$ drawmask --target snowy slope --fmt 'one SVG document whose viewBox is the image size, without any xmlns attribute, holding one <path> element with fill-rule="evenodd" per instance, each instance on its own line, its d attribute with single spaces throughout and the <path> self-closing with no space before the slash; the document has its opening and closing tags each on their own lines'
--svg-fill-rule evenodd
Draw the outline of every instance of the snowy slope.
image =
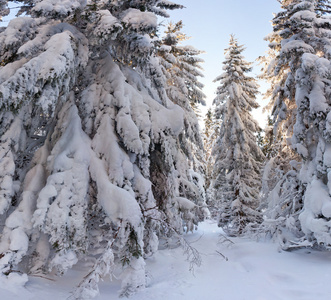
<svg viewBox="0 0 331 300">
<path fill-rule="evenodd" d="M 279 251 L 277 244 L 257 242 L 246 239 L 236 238 L 232 239 L 234 244 L 227 242 L 219 243 L 220 230 L 213 221 L 208 221 L 200 225 L 199 230 L 193 234 L 186 235 L 186 239 L 201 252 L 202 266 L 195 269 L 194 275 L 189 272 L 189 264 L 183 258 L 183 250 L 179 248 L 160 250 L 154 258 L 147 260 L 147 266 L 150 282 L 148 288 L 130 298 L 134 300 L 177 300 L 181 299 L 198 300 L 308 300 L 330 300 L 331 288 L 331 253 L 314 251 L 306 249 L 294 252 L 287 252 Z M 84 274 L 84 267 L 81 265 L 69 271 L 63 278 L 53 278 L 53 280 L 31 277 L 25 288 L 15 289 L 10 286 L 2 287 L 0 294 L 0 300 L 14 299 L 53 300 L 68 299 L 73 286 L 78 283 Z M 119 299 L 117 293 L 120 288 L 120 282 L 116 280 L 111 281 L 105 280 L 100 286 L 100 295 L 96 299 L 100 300 Z M 228 260 L 221 256 L 218 252 L 226 256 Z"/>
</svg>

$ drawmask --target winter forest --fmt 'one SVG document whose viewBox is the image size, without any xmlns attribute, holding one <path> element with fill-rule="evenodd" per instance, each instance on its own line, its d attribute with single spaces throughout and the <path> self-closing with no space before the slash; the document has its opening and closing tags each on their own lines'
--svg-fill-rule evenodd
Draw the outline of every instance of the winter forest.
<svg viewBox="0 0 331 300">
<path fill-rule="evenodd" d="M 162 285 L 173 280 L 165 290 L 189 290 L 191 277 L 208 287 L 207 275 L 221 281 L 232 274 L 231 284 L 244 279 L 243 274 L 256 269 L 262 277 L 263 266 L 289 264 L 296 268 L 304 261 L 308 268 L 300 270 L 322 280 L 330 279 L 331 247 L 331 3 L 327 0 L 278 0 L 280 9 L 272 18 L 264 56 L 256 57 L 260 74 L 252 74 L 253 63 L 245 59 L 245 47 L 233 32 L 224 48 L 223 67 L 214 81 L 218 85 L 213 99 L 207 99 L 201 79 L 204 75 L 202 50 L 189 45 L 183 21 L 173 22 L 170 17 L 174 10 L 184 10 L 185 6 L 165 0 L 0 0 L 0 17 L 5 18 L 15 8 L 18 14 L 0 29 L 0 298 L 6 300 L 16 293 L 16 299 L 114 299 L 119 296 L 137 299 L 164 299 Z M 327 299 L 331 292 L 327 286 L 324 294 L 316 294 L 317 286 L 308 295 L 309 281 L 297 281 L 298 289 L 307 285 L 306 294 L 284 293 L 273 297 L 255 294 L 259 288 L 253 287 L 244 295 L 235 294 L 219 283 L 224 298 L 217 292 L 206 296 L 200 288 L 198 294 L 166 294 L 166 299 L 251 299 Z M 260 106 L 257 100 L 261 81 L 269 86 L 263 96 L 267 124 L 260 126 L 251 113 Z M 175 278 L 158 275 L 170 260 L 178 269 Z M 270 282 L 275 282 L 291 275 L 270 273 Z M 52 298 L 46 291 L 51 286 L 64 292 Z M 210 251 L 212 242 L 218 247 L 209 259 L 203 251 Z M 242 253 L 259 253 L 249 262 Z M 208 274 L 198 270 L 208 265 Z"/>
</svg>

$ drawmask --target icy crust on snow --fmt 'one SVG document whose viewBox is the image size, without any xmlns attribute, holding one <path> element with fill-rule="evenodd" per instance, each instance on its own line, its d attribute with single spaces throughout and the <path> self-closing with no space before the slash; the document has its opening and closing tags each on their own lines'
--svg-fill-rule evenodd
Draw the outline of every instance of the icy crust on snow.
<svg viewBox="0 0 331 300">
<path fill-rule="evenodd" d="M 42 27 L 41 31 L 33 40 L 29 41 L 18 49 L 18 54 L 27 56 L 27 58 L 22 58 L 13 63 L 9 63 L 4 67 L 0 68 L 0 106 L 6 106 L 17 107 L 21 105 L 23 101 L 37 101 L 44 111 L 53 111 L 59 97 L 61 93 L 68 92 L 73 83 L 76 70 L 86 65 L 88 56 L 87 43 L 86 38 L 70 25 L 65 24 L 54 24 Z M 13 28 L 16 30 L 21 27 L 25 27 L 25 22 L 31 22 L 25 18 L 19 18 L 14 22 L 9 23 L 8 27 L 4 32 L 0 34 L 0 40 L 4 37 L 6 38 Z M 6 41 L 8 47 L 16 40 Z"/>
<path fill-rule="evenodd" d="M 331 243 L 331 238 L 330 234 L 331 228 L 331 199 L 328 187 L 315 177 L 309 184 L 308 182 L 307 190 L 305 196 L 305 205 L 304 210 L 299 217 L 301 224 L 302 229 L 304 233 L 308 236 L 312 235 L 316 238 L 317 242 L 325 246 L 330 247 Z"/>
</svg>

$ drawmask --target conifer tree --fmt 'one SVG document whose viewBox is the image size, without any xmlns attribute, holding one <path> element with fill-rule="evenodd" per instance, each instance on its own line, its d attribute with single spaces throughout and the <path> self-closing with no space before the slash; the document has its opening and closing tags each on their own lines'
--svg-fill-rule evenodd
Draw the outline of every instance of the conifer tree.
<svg viewBox="0 0 331 300">
<path fill-rule="evenodd" d="M 267 134 L 272 143 L 273 151 L 265 165 L 262 178 L 261 207 L 265 209 L 265 214 L 267 221 L 262 224 L 263 230 L 269 234 L 273 235 L 274 233 L 299 234 L 300 230 L 298 222 L 298 213 L 301 209 L 302 205 L 298 181 L 298 173 L 301 160 L 300 156 L 292 149 L 291 139 L 296 118 L 296 114 L 297 108 L 294 97 L 295 93 L 294 74 L 291 69 L 289 61 L 289 55 L 282 52 L 282 42 L 286 37 L 286 31 L 288 16 L 286 11 L 282 11 L 275 15 L 273 21 L 273 33 L 269 34 L 266 39 L 269 41 L 269 48 L 268 57 L 260 58 L 263 73 L 261 77 L 270 83 L 270 89 L 266 92 L 265 97 L 269 102 L 266 108 L 270 111 L 272 118 L 272 127 L 269 127 Z M 286 224 L 292 224 L 290 227 Z"/>
<path fill-rule="evenodd" d="M 245 61 L 243 56 L 244 46 L 238 44 L 237 40 L 231 35 L 229 46 L 225 51 L 224 73 L 214 80 L 219 81 L 220 85 L 217 89 L 217 96 L 214 101 L 216 114 L 219 114 L 221 121 L 220 132 L 213 150 L 213 154 L 215 157 L 214 178 L 213 187 L 215 190 L 215 198 L 219 205 L 219 226 L 223 226 L 229 235 L 241 235 L 248 224 L 259 219 L 261 215 L 257 212 L 260 184 L 260 170 L 262 161 L 264 156 L 257 144 L 255 135 L 259 129 L 258 123 L 254 120 L 250 113 L 252 109 L 258 107 L 255 97 L 258 92 L 255 79 L 246 75 L 251 69 L 251 64 Z"/>
<path fill-rule="evenodd" d="M 185 113 L 184 120 L 184 124 L 185 128 L 184 135 L 181 139 L 183 150 L 194 164 L 196 169 L 202 169 L 203 161 L 203 145 L 197 115 L 197 104 L 205 105 L 205 96 L 202 91 L 203 85 L 199 80 L 199 77 L 203 77 L 201 64 L 204 61 L 199 56 L 203 51 L 198 50 L 191 46 L 180 44 L 189 39 L 182 31 L 183 24 L 180 20 L 177 24 L 169 23 L 168 27 L 159 50 L 159 54 L 162 58 L 161 60 L 167 80 L 167 94 L 172 101 L 182 107 Z"/>
<path fill-rule="evenodd" d="M 266 157 L 266 161 L 263 170 L 260 209 L 264 211 L 265 218 L 267 219 L 262 225 L 262 232 L 272 235 L 292 231 L 297 235 L 300 230 L 298 227 L 297 221 L 293 222 L 292 213 L 295 209 L 296 220 L 298 216 L 297 212 L 301 210 L 302 206 L 297 183 L 298 179 L 298 173 L 301 160 L 300 156 L 295 153 L 291 146 L 291 138 L 295 121 L 296 105 L 288 89 L 290 80 L 287 77 L 290 72 L 288 64 L 278 68 L 280 44 L 281 38 L 277 32 L 268 36 L 270 49 L 268 58 L 264 57 L 261 61 L 264 66 L 262 69 L 263 73 L 261 78 L 269 82 L 270 88 L 264 96 L 269 102 L 265 109 L 269 110 L 272 114 L 268 118 L 268 123 L 265 128 L 264 133 L 262 149 Z M 286 224 L 292 224 L 290 230 Z M 292 223 L 283 220 L 292 220 Z M 290 208 L 285 210 L 282 208 Z"/>
<path fill-rule="evenodd" d="M 328 224 L 329 216 L 327 208 L 330 200 L 328 192 L 328 130 L 329 96 L 329 83 L 328 76 L 330 68 L 329 58 L 330 34 L 328 18 L 323 16 L 321 8 L 325 8 L 329 5 L 328 1 L 282 1 L 282 7 L 284 11 L 275 16 L 274 29 L 281 39 L 278 56 L 276 63 L 276 76 L 280 70 L 288 69 L 282 83 L 273 90 L 278 95 L 284 94 L 287 101 L 278 101 L 277 107 L 283 106 L 287 116 L 291 121 L 292 132 L 289 145 L 302 159 L 301 165 L 294 161 L 291 163 L 293 170 L 285 173 L 272 192 L 279 199 L 271 202 L 270 211 L 277 216 L 281 227 L 287 229 L 291 234 L 290 239 L 303 237 L 303 245 L 307 245 L 307 241 L 312 245 L 317 244 L 329 247 L 330 243 L 329 235 L 330 231 Z M 286 247 L 293 247 L 288 240 Z M 290 106 L 294 108 L 285 110 Z M 297 241 L 295 245 L 301 245 Z"/>
<path fill-rule="evenodd" d="M 166 10 L 182 7 L 167 1 L 148 0 L 126 1 L 25 1 L 19 1 L 26 16 L 13 19 L 0 34 L 0 52 L 2 61 L 0 71 L 0 215 L 5 225 L 1 227 L 0 256 L 0 280 L 8 280 L 18 270 L 30 273 L 43 273 L 55 270 L 61 275 L 83 257 L 95 258 L 96 264 L 79 287 L 75 297 L 81 299 L 98 293 L 97 283 L 102 276 L 111 275 L 115 268 L 122 268 L 122 295 L 129 295 L 145 286 L 144 258 L 156 252 L 162 225 L 167 224 L 177 233 L 181 233 L 184 220 L 192 220 L 196 204 L 180 195 L 179 187 L 182 180 L 173 166 L 186 165 L 186 157 L 177 155 L 179 144 L 178 137 L 184 127 L 184 110 L 170 100 L 166 92 L 166 78 L 156 52 L 157 36 L 157 15 L 168 17 Z M 6 9 L 7 1 L 1 1 L 1 10 Z M 22 266 L 30 266 L 28 271 Z"/>
<path fill-rule="evenodd" d="M 211 110 L 211 107 L 207 112 L 204 121 L 204 136 L 203 134 L 204 140 L 205 155 L 206 167 L 206 185 L 207 189 L 209 187 L 212 171 L 212 157 L 211 153 L 213 145 L 215 141 L 217 133 L 216 134 L 217 130 L 215 130 L 215 125 L 212 108 Z"/>
<path fill-rule="evenodd" d="M 213 171 L 215 162 L 215 158 L 212 154 L 212 150 L 215 145 L 217 138 L 219 135 L 220 121 L 215 118 L 215 113 L 213 108 L 209 108 L 207 112 L 204 120 L 205 126 L 204 133 L 203 138 L 204 136 L 205 157 L 206 165 L 206 201 L 213 216 L 217 217 L 218 213 L 216 201 L 214 197 L 215 192 L 213 188 Z"/>
<path fill-rule="evenodd" d="M 203 53 L 191 46 L 180 44 L 189 39 L 182 31 L 183 25 L 180 20 L 177 24 L 169 23 L 162 40 L 158 52 L 163 67 L 163 71 L 167 79 L 166 88 L 166 92 L 169 98 L 183 109 L 184 113 L 184 130 L 178 135 L 179 147 L 177 154 L 187 160 L 186 164 L 176 165 L 175 169 L 181 177 L 181 181 L 179 184 L 179 194 L 197 204 L 196 212 L 189 228 L 192 228 L 192 224 L 197 224 L 197 218 L 201 220 L 209 213 L 206 207 L 206 203 L 204 186 L 205 168 L 203 143 L 200 131 L 198 117 L 196 113 L 198 104 L 205 104 L 205 96 L 201 90 L 203 86 L 199 81 L 199 77 L 203 77 L 200 64 L 204 61 L 198 55 Z"/>
<path fill-rule="evenodd" d="M 304 240 L 310 242 L 314 245 L 320 245 L 329 248 L 331 247 L 331 240 L 330 236 L 331 228 L 329 221 L 331 216 L 328 209 L 330 204 L 330 180 L 329 157 L 330 131 L 329 127 L 330 101 L 330 85 L 329 76 L 331 70 L 329 49 L 331 44 L 331 35 L 329 19 L 316 13 L 317 5 L 322 2 L 308 1 L 300 3 L 294 3 L 287 8 L 292 15 L 291 19 L 297 23 L 301 22 L 302 26 L 310 35 L 302 35 L 302 41 L 310 51 L 301 52 L 300 62 L 296 70 L 295 100 L 298 107 L 292 140 L 293 147 L 303 160 L 300 176 L 300 187 L 304 191 L 303 200 L 303 210 L 299 217 L 302 229 L 305 235 Z M 293 31 L 292 39 L 296 37 L 297 33 Z M 322 1 L 323 5 L 328 3 Z"/>
</svg>

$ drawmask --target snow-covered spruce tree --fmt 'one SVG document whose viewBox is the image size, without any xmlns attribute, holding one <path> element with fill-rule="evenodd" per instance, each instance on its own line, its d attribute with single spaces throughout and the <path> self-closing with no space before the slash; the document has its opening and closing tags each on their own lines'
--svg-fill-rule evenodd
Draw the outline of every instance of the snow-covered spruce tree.
<svg viewBox="0 0 331 300">
<path fill-rule="evenodd" d="M 214 124 L 215 124 L 214 120 L 213 111 L 210 107 L 205 115 L 204 124 L 205 128 L 204 129 L 204 136 L 203 134 L 205 152 L 206 170 L 206 188 L 208 188 L 210 184 L 211 177 L 213 166 L 213 157 L 211 154 L 214 143 L 216 139 L 216 135 L 217 135 Z"/>
<path fill-rule="evenodd" d="M 302 167 L 300 173 L 300 185 L 304 191 L 303 200 L 303 211 L 299 217 L 302 229 L 305 235 L 304 240 L 315 245 L 319 245 L 329 248 L 331 247 L 331 228 L 330 217 L 331 197 L 329 148 L 331 144 L 330 133 L 330 99 L 331 95 L 330 91 L 331 57 L 330 49 L 331 41 L 330 19 L 316 13 L 316 6 L 320 1 L 299 1 L 287 7 L 292 20 L 301 25 L 309 36 L 305 35 L 300 36 L 303 47 L 307 50 L 302 53 L 296 69 L 295 100 L 298 108 L 292 140 L 292 144 L 297 153 L 301 155 L 303 159 Z M 289 23 L 289 27 L 292 31 L 288 43 L 295 39 L 298 34 Z"/>
<path fill-rule="evenodd" d="M 175 24 L 169 23 L 164 36 L 158 49 L 158 54 L 160 57 L 164 73 L 167 79 L 166 88 L 166 92 L 169 98 L 183 109 L 184 113 L 184 130 L 179 134 L 178 139 L 180 147 L 176 154 L 179 157 L 175 160 L 183 162 L 179 164 L 176 163 L 175 170 L 180 175 L 179 180 L 179 196 L 192 200 L 197 205 L 194 217 L 187 225 L 187 230 L 192 230 L 194 224 L 203 219 L 208 213 L 206 208 L 204 184 L 205 167 L 204 158 L 204 148 L 197 116 L 195 110 L 195 106 L 199 104 L 205 105 L 205 96 L 201 90 L 203 86 L 199 81 L 199 77 L 204 76 L 200 71 L 203 60 L 197 56 L 203 52 L 198 50 L 190 46 L 182 46 L 181 43 L 189 38 L 181 31 L 183 25 L 181 21 Z"/>
<path fill-rule="evenodd" d="M 277 137 L 274 134 L 273 120 L 269 117 L 267 126 L 265 127 L 263 136 L 259 135 L 260 140 L 259 145 L 266 158 L 265 164 L 263 168 L 262 177 L 262 186 L 260 196 L 260 210 L 263 210 L 266 218 L 270 218 L 270 214 L 273 213 L 275 201 L 271 198 L 275 195 L 280 193 L 274 191 L 274 190 L 278 182 L 286 178 L 285 174 L 290 171 L 293 177 L 293 165 L 297 166 L 294 159 L 298 157 L 285 141 L 280 133 Z M 280 202 L 280 207 L 284 207 L 283 206 Z M 264 227 L 265 223 L 261 226 Z"/>
<path fill-rule="evenodd" d="M 61 274 L 83 257 L 95 258 L 95 265 L 80 285 L 75 297 L 80 299 L 98 294 L 97 282 L 101 277 L 120 269 L 122 283 L 121 295 L 128 295 L 145 286 L 144 257 L 154 253 L 158 244 L 159 221 L 165 213 L 168 222 L 176 232 L 181 232 L 183 219 L 191 220 L 196 204 L 179 195 L 180 176 L 174 167 L 187 162 L 178 156 L 179 136 L 184 126 L 184 110 L 169 100 L 165 89 L 166 79 L 155 51 L 157 15 L 167 16 L 166 10 L 181 7 L 168 1 L 63 1 L 17 1 L 28 16 L 13 19 L 6 29 L 1 29 L 0 38 L 1 65 L 0 76 L 0 214 L 4 223 L 1 228 L 0 257 L 1 281 L 20 276 L 23 282 L 27 277 L 14 271 L 31 273 L 48 272 L 54 269 Z"/>
<path fill-rule="evenodd" d="M 203 77 L 200 64 L 204 61 L 199 56 L 203 51 L 198 50 L 191 46 L 186 45 L 184 46 L 179 43 L 189 39 L 181 30 L 183 26 L 181 21 L 175 24 L 170 23 L 166 31 L 158 52 L 161 58 L 161 60 L 167 80 L 167 94 L 172 101 L 182 107 L 185 113 L 184 120 L 185 130 L 181 136 L 183 150 L 193 163 L 195 169 L 203 169 L 203 144 L 196 112 L 196 105 L 200 104 L 205 105 L 205 96 L 202 91 L 203 85 L 199 80 L 199 77 Z"/>
<path fill-rule="evenodd" d="M 215 109 L 221 120 L 221 125 L 218 139 L 213 149 L 213 155 L 215 156 L 214 177 L 213 187 L 215 190 L 215 198 L 219 205 L 219 226 L 222 226 L 229 235 L 238 235 L 242 234 L 246 226 L 252 222 L 256 222 L 260 217 L 260 213 L 256 210 L 259 204 L 260 176 L 261 163 L 265 157 L 257 144 L 255 133 L 260 129 L 257 123 L 253 118 L 250 113 L 252 109 L 258 107 L 255 97 L 258 92 L 255 79 L 245 74 L 251 70 L 251 64 L 245 61 L 242 55 L 244 47 L 238 43 L 234 36 L 231 36 L 229 46 L 225 51 L 226 58 L 223 64 L 224 73 L 214 80 L 219 81 L 220 85 L 217 89 L 217 96 L 214 101 Z"/>
<path fill-rule="evenodd" d="M 286 234 L 288 240 L 290 234 L 300 236 L 300 226 L 298 222 L 298 215 L 302 207 L 301 194 L 301 190 L 298 184 L 298 173 L 301 160 L 300 156 L 295 152 L 291 146 L 291 139 L 294 127 L 297 107 L 295 101 L 295 90 L 294 77 L 289 61 L 289 55 L 281 51 L 286 32 L 285 28 L 288 16 L 286 11 L 282 11 L 275 15 L 273 21 L 273 33 L 269 34 L 266 38 L 269 43 L 269 48 L 268 56 L 260 58 L 262 69 L 262 73 L 261 78 L 267 80 L 271 86 L 265 94 L 265 99 L 270 100 L 266 108 L 271 114 L 270 124 L 266 129 L 265 134 L 272 146 L 273 150 L 270 154 L 265 165 L 262 178 L 261 207 L 264 211 L 265 216 L 265 220 L 260 228 L 261 232 L 275 237 L 279 235 L 282 240 Z"/>
<path fill-rule="evenodd" d="M 199 77 L 203 77 L 201 64 L 205 61 L 198 56 L 204 52 L 188 45 L 181 45 L 181 43 L 188 40 L 189 38 L 186 34 L 181 31 L 183 27 L 182 21 L 180 21 L 176 23 L 169 22 L 159 50 L 160 55 L 164 58 L 163 64 L 168 72 L 167 77 L 169 85 L 169 94 L 180 103 L 182 100 L 182 106 L 187 106 L 189 103 L 192 108 L 196 104 L 201 104 L 205 105 L 205 96 L 202 91 L 203 85 L 199 80 Z M 186 95 L 186 99 L 180 99 L 178 93 Z"/>
<path fill-rule="evenodd" d="M 213 217 L 217 217 L 218 213 L 216 201 L 214 197 L 213 180 L 213 171 L 215 162 L 215 158 L 212 154 L 212 150 L 215 145 L 217 138 L 219 135 L 220 124 L 220 120 L 215 117 L 215 112 L 213 107 L 207 111 L 204 121 L 205 122 L 204 139 L 205 155 L 206 167 L 206 200 Z"/>
<path fill-rule="evenodd" d="M 291 84 L 283 84 L 282 88 L 287 94 L 295 109 L 291 111 L 293 122 L 293 135 L 291 141 L 291 146 L 302 159 L 302 167 L 295 162 L 293 170 L 283 176 L 282 182 L 287 184 L 284 189 L 278 189 L 276 196 L 280 200 L 273 204 L 270 211 L 277 211 L 273 218 L 279 220 L 283 229 L 290 229 L 291 238 L 299 238 L 303 236 L 304 242 L 298 245 L 317 244 L 330 247 L 330 228 L 329 221 L 331 216 L 328 211 L 330 200 L 329 192 L 328 149 L 329 138 L 328 127 L 328 114 L 330 110 L 329 98 L 330 72 L 330 23 L 328 17 L 321 16 L 321 4 L 328 5 L 327 1 L 283 1 L 282 22 L 278 22 L 276 27 L 282 40 L 276 69 L 288 68 L 287 82 L 289 77 Z M 290 243 L 284 247 L 293 247 Z M 281 180 L 276 188 L 281 186 Z M 297 170 L 295 177 L 293 171 Z"/>
</svg>

